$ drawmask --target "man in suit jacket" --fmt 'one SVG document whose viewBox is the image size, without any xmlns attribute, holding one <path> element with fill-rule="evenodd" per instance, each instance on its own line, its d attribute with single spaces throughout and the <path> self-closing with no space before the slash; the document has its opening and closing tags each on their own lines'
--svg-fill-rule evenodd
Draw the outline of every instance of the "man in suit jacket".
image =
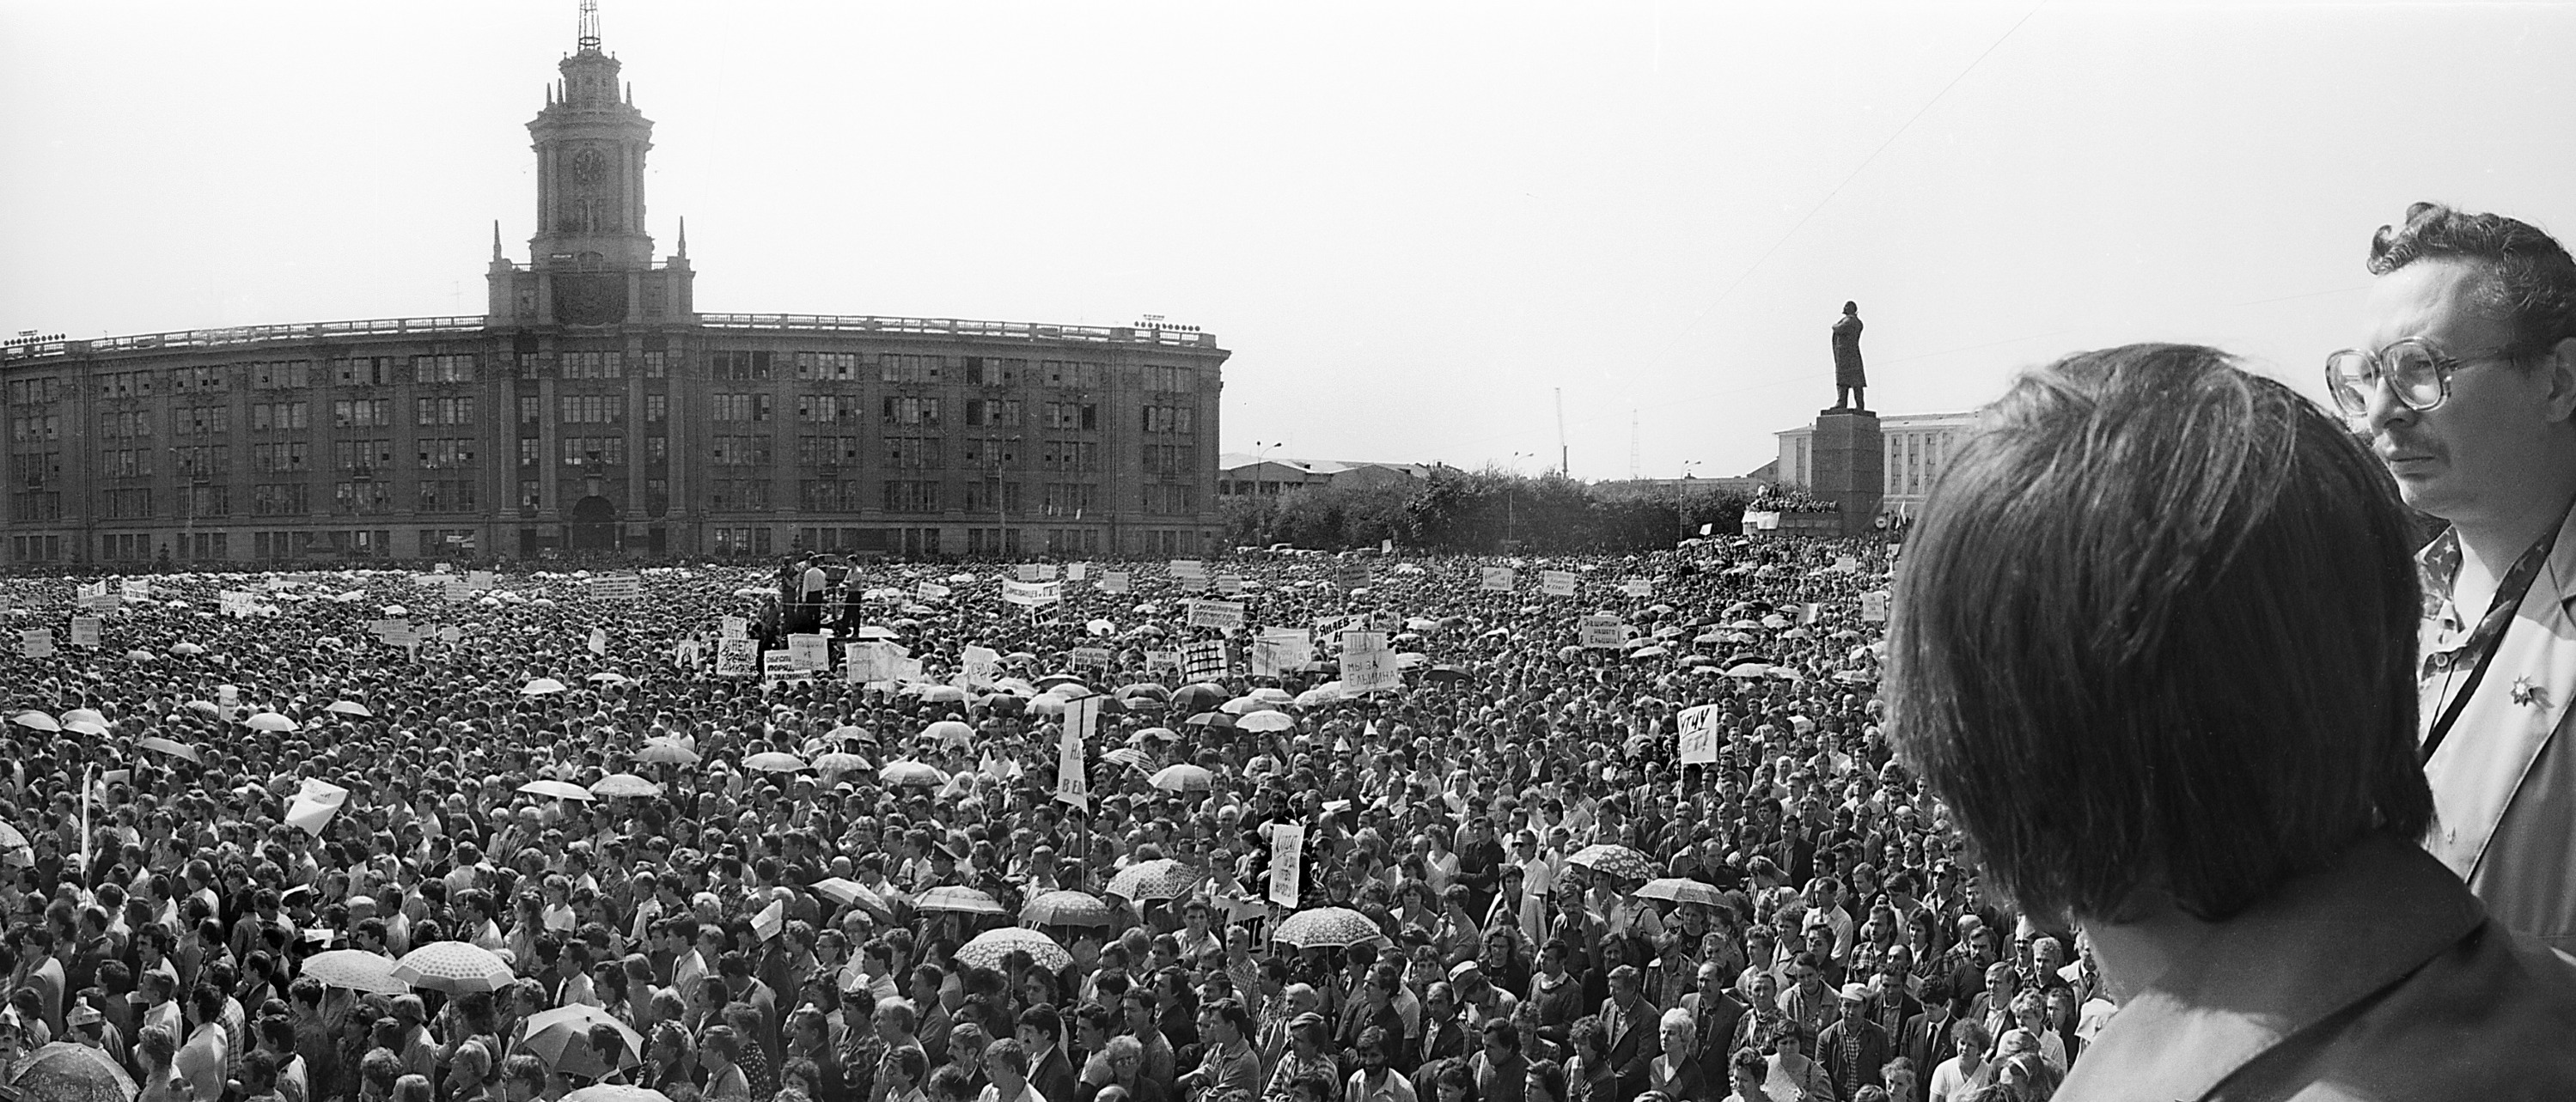
<svg viewBox="0 0 2576 1102">
<path fill-rule="evenodd" d="M 1618 1098 L 1631 1099 L 1647 1090 L 1648 1066 L 1658 1052 L 1659 1013 L 1642 997 L 1640 972 L 1632 965 L 1623 964 L 1612 970 L 1609 977 L 1610 995 L 1600 1008 L 1610 1063 L 1617 1070 Z"/>
<path fill-rule="evenodd" d="M 1910 1017 L 1898 1037 L 1897 1054 L 1907 1058 L 1916 1071 L 1917 1098 L 1895 1099 L 1894 1102 L 1927 1102 L 1931 1072 L 1953 1053 L 1950 1035 L 1953 1021 L 1948 977 L 1936 975 L 1924 981 L 1922 1010 Z"/>
<path fill-rule="evenodd" d="M 1407 1061 L 1397 1061 L 1421 1070 L 1437 1061 L 1467 1055 L 1467 1039 L 1453 987 L 1447 981 L 1437 981 L 1428 986 L 1423 1000 L 1422 1037 L 1409 1043 L 1416 1048 Z M 1416 1083 L 1419 1097 L 1433 1097 L 1434 1093 L 1423 1090 L 1429 1083 Z"/>
<path fill-rule="evenodd" d="M 1711 961 L 1700 964 L 1696 990 L 1682 998 L 1681 1008 L 1691 1015 L 1696 1035 L 1693 1057 L 1702 1070 L 1724 1068 L 1733 1053 L 1733 1039 L 1739 1022 L 1749 1008 L 1735 998 L 1721 964 Z"/>
<path fill-rule="evenodd" d="M 2353 427 L 2366 430 L 2407 505 L 2450 523 L 2416 558 L 2423 590 L 2417 675 L 2419 739 L 2437 811 L 2425 847 L 2464 880 L 2498 922 L 2562 950 L 2576 950 L 2576 867 L 2566 860 L 2567 839 L 2576 833 L 2576 748 L 2566 732 L 2576 694 L 2576 534 L 2567 533 L 2576 492 L 2576 434 L 2568 395 L 2576 390 L 2576 328 L 2562 312 L 2539 305 L 2576 292 L 2576 270 L 2564 249 L 2536 227 L 2508 218 L 2417 203 L 2403 225 L 2379 229 L 2368 267 L 2374 275 L 2362 345 L 2329 358 L 2330 389 Z"/>
<path fill-rule="evenodd" d="M 1049 1102 L 1072 1102 L 1078 1092 L 1078 1080 L 1062 1046 L 1062 1019 L 1052 1005 L 1042 1003 L 1031 1007 L 1020 1016 L 1016 1031 L 1017 1039 L 1029 1055 L 1030 1070 L 1027 1083 Z"/>
</svg>

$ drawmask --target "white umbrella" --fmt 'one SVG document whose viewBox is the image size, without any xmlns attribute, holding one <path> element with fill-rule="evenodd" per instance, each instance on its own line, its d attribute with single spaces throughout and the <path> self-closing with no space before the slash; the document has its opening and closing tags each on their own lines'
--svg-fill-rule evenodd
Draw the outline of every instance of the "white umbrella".
<svg viewBox="0 0 2576 1102">
<path fill-rule="evenodd" d="M 373 712 L 361 704 L 353 701 L 343 700 L 338 700 L 327 706 L 325 710 L 332 713 L 358 717 L 372 717 Z"/>
<path fill-rule="evenodd" d="M 561 693 L 567 688 L 563 682 L 550 677 L 541 677 L 532 680 L 525 684 L 520 691 L 522 695 L 534 696 Z"/>
<path fill-rule="evenodd" d="M 300 725 L 290 717 L 274 712 L 263 712 L 252 715 L 246 722 L 246 726 L 256 730 L 275 732 L 292 732 L 300 729 Z"/>
</svg>

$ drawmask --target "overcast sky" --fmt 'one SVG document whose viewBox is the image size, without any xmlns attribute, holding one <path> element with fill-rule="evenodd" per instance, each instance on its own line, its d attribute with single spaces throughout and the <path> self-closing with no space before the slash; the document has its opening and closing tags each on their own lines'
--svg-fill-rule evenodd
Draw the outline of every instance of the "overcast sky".
<svg viewBox="0 0 2576 1102">
<path fill-rule="evenodd" d="M 1227 349 L 1223 448 L 1311 458 L 1554 465 L 1559 388 L 1573 474 L 1590 478 L 1650 476 L 1742 474 L 1832 397 L 1828 327 L 1845 298 L 1862 304 L 1873 407 L 1884 413 L 1962 410 L 1992 398 L 2015 371 L 2074 349 L 2151 339 L 2214 343 L 2314 393 L 2322 356 L 2354 339 L 2368 235 L 2419 198 L 2500 211 L 2576 232 L 2575 5 L 2442 4 L 1884 3 L 724 4 L 604 0 L 604 35 L 655 130 L 646 203 L 663 254 L 686 215 L 700 309 L 1125 324 L 1149 312 L 1212 330 Z M 572 0 L 495 3 L 0 3 L 0 327 L 92 336 L 243 324 L 480 312 L 493 220 L 520 260 L 533 227 L 533 160 L 525 129 L 575 32 Z"/>
</svg>

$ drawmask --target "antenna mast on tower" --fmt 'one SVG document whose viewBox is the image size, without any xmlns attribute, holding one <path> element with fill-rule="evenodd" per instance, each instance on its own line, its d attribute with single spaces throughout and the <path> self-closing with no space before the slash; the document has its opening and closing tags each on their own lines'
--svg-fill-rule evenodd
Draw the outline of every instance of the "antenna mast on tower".
<svg viewBox="0 0 2576 1102">
<path fill-rule="evenodd" d="M 1630 465 L 1630 476 L 1632 481 L 1641 477 L 1640 444 L 1638 412 L 1632 407 L 1632 435 Z"/>
<path fill-rule="evenodd" d="M 599 51 L 602 42 L 596 0 L 581 0 L 577 32 L 577 48 L 583 51 Z"/>
</svg>

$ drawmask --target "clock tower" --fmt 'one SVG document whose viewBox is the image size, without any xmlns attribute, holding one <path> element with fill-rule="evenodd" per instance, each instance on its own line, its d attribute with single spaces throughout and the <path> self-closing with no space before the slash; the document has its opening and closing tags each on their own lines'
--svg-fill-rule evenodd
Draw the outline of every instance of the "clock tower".
<svg viewBox="0 0 2576 1102">
<path fill-rule="evenodd" d="M 651 236 L 645 231 L 645 168 L 653 124 L 633 105 L 631 88 L 621 85 L 619 60 L 602 51 L 596 0 L 582 0 L 576 51 L 559 62 L 560 80 L 548 88 L 545 108 L 528 124 L 538 165 L 536 232 L 530 240 L 530 263 L 523 267 L 502 256 L 496 235 L 488 313 L 491 324 L 526 326 L 597 326 L 648 320 L 684 320 L 692 308 L 686 250 L 657 266 Z"/>
</svg>

